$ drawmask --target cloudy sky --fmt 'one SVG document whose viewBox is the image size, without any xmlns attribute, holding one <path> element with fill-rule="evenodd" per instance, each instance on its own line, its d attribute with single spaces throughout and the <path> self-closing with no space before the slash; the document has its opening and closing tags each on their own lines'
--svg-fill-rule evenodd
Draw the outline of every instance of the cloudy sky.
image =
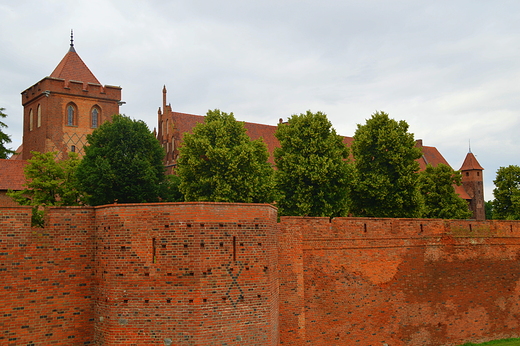
<svg viewBox="0 0 520 346">
<path fill-rule="evenodd" d="M 376 110 L 386 111 L 394 119 L 407 121 L 416 138 L 423 139 L 425 145 L 437 147 L 455 169 L 459 169 L 471 143 L 471 149 L 485 170 L 485 199 L 492 199 L 493 180 L 498 166 L 520 165 L 520 116 L 520 1 L 449 0 L 423 1 L 355 0 L 351 1 L 327 0 L 228 1 L 200 0 L 179 1 L 171 0 L 100 0 L 76 1 L 54 0 L 0 0 L 0 107 L 6 108 L 8 129 L 15 149 L 22 141 L 21 92 L 51 73 L 68 50 L 70 30 L 74 29 L 75 49 L 102 84 L 122 86 L 125 104 L 120 111 L 128 116 L 146 121 L 152 130 L 156 125 L 157 108 L 161 105 L 163 84 L 168 88 L 168 101 L 175 111 L 200 114 L 215 108 L 234 113 L 238 120 L 274 125 L 282 118 L 308 110 L 325 112 L 340 135 L 350 136 Z"/>
</svg>

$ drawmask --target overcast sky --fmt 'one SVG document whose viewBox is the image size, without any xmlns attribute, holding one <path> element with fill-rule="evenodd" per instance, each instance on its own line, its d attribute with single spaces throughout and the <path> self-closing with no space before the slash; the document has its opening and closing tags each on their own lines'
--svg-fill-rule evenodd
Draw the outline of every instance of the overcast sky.
<svg viewBox="0 0 520 346">
<path fill-rule="evenodd" d="M 120 111 L 133 118 L 144 120 L 152 130 L 156 127 L 157 109 L 161 106 L 163 84 L 168 88 L 168 101 L 176 111 L 202 115 L 215 108 L 234 113 L 238 120 L 275 125 L 279 119 L 308 110 L 325 112 L 340 135 L 350 136 L 377 110 L 385 111 L 394 119 L 407 121 L 416 139 L 423 139 L 424 145 L 437 147 L 454 169 L 459 169 L 471 143 L 471 149 L 485 170 L 485 199 L 492 199 L 493 180 L 499 166 L 519 165 L 520 140 L 520 1 L 398 1 L 380 0 L 338 1 L 327 0 L 315 1 L 293 0 L 233 1 L 198 0 L 180 1 L 97 0 L 79 1 L 51 0 L 0 0 L 0 107 L 6 108 L 8 129 L 14 149 L 22 142 L 22 110 L 20 93 L 51 73 L 69 49 L 70 29 L 74 30 L 75 50 L 102 84 L 122 86 L 125 104 Z"/>
</svg>

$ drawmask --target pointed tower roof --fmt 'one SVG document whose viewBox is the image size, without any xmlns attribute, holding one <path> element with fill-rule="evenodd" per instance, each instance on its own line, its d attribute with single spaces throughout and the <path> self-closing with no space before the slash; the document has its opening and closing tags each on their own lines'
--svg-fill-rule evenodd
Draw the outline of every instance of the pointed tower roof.
<svg viewBox="0 0 520 346">
<path fill-rule="evenodd" d="M 460 171 L 477 170 L 484 170 L 484 169 L 478 162 L 473 153 L 469 152 L 466 157 L 460 169 Z"/>
<path fill-rule="evenodd" d="M 71 33 L 71 41 L 69 50 L 65 56 L 51 74 L 50 77 L 56 78 L 63 79 L 67 81 L 71 80 L 78 81 L 85 83 L 90 83 L 101 84 L 75 51 L 74 46 L 72 32 Z"/>
</svg>

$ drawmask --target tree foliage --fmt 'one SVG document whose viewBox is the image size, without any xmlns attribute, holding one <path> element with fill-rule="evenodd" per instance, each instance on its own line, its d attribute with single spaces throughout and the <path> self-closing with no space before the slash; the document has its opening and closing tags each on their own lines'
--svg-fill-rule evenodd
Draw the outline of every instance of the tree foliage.
<svg viewBox="0 0 520 346">
<path fill-rule="evenodd" d="M 184 201 L 184 197 L 180 189 L 180 185 L 181 181 L 179 175 L 166 175 L 164 182 L 162 183 L 161 194 L 160 194 L 162 201 L 167 202 L 180 202 Z"/>
<path fill-rule="evenodd" d="M 9 135 L 5 134 L 1 129 L 3 128 L 7 128 L 7 126 L 4 122 L 0 121 L 0 159 L 7 159 L 9 155 L 13 154 L 16 152 L 12 150 L 5 147 L 6 144 L 11 143 L 11 139 Z M 4 113 L 5 109 L 6 108 L 0 108 L 0 118 L 6 118 L 7 114 Z"/>
<path fill-rule="evenodd" d="M 43 216 L 44 208 L 48 206 L 71 206 L 83 204 L 84 197 L 82 193 L 78 188 L 75 172 L 80 162 L 76 153 L 70 153 L 67 160 L 56 161 L 57 152 L 49 152 L 45 153 L 31 152 L 32 158 L 28 162 L 24 169 L 25 181 L 25 189 L 20 191 L 10 191 L 6 194 L 11 197 L 20 204 L 33 206 L 33 224 L 43 227 Z"/>
<path fill-rule="evenodd" d="M 468 203 L 458 195 L 455 191 L 454 185 L 460 186 L 462 179 L 460 171 L 455 171 L 450 167 L 441 163 L 434 167 L 429 163 L 424 171 L 419 173 L 419 188 L 424 200 L 425 208 L 424 207 L 423 217 L 428 218 L 455 219 L 468 219 L 472 214 L 469 210 Z"/>
<path fill-rule="evenodd" d="M 275 135 L 280 143 L 280 148 L 276 148 L 274 153 L 277 170 L 275 174 L 277 187 L 279 195 L 277 206 L 281 215 L 322 216 L 331 217 L 348 215 L 349 201 L 350 168 L 348 162 L 348 149 L 343 142 L 343 138 L 336 133 L 326 115 L 320 112 L 314 113 L 308 111 L 303 114 L 291 116 L 286 124 L 279 124 Z"/>
<path fill-rule="evenodd" d="M 515 165 L 511 165 L 506 167 L 500 167 L 497 171 L 496 179 L 494 180 L 495 188 L 493 192 L 495 198 L 493 201 L 493 219 L 514 220 L 520 220 L 520 167 Z"/>
<path fill-rule="evenodd" d="M 493 201 L 489 200 L 491 201 L 485 201 L 485 216 L 486 220 L 490 220 L 494 219 L 493 212 Z"/>
<path fill-rule="evenodd" d="M 104 123 L 91 134 L 87 136 L 88 144 L 85 148 L 85 155 L 77 171 L 77 177 L 81 187 L 89 195 L 88 202 L 92 205 L 110 204 L 115 202 L 126 203 L 155 202 L 159 200 L 163 187 L 162 185 L 165 179 L 163 162 L 162 162 L 165 152 L 158 141 L 143 121 L 133 120 L 123 115 L 114 115 L 111 121 Z"/>
<path fill-rule="evenodd" d="M 261 140 L 251 141 L 246 132 L 244 124 L 235 120 L 233 113 L 228 114 L 217 109 L 208 111 L 204 122 L 195 126 L 192 134 L 185 134 L 178 161 L 177 172 L 181 180 L 180 189 L 186 201 L 243 202 L 272 202 L 273 182 L 272 176 L 273 172 L 272 168 L 268 162 L 268 152 L 265 143 Z"/>
<path fill-rule="evenodd" d="M 352 148 L 355 161 L 355 184 L 352 192 L 353 212 L 354 216 L 383 217 L 421 217 L 423 203 L 418 188 L 417 173 L 419 166 L 415 160 L 421 157 L 421 150 L 415 146 L 414 134 L 408 132 L 408 124 L 404 121 L 396 121 L 392 119 L 385 112 L 375 112 L 365 125 L 359 125 L 355 133 Z"/>
</svg>

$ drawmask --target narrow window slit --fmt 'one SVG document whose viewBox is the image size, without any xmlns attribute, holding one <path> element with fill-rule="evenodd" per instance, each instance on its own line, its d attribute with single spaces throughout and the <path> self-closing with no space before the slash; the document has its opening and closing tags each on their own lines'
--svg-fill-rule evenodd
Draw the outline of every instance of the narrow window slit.
<svg viewBox="0 0 520 346">
<path fill-rule="evenodd" d="M 152 255 L 153 263 L 156 263 L 156 238 L 152 238 Z"/>
<path fill-rule="evenodd" d="M 233 236 L 233 261 L 236 261 L 236 236 Z"/>
</svg>

